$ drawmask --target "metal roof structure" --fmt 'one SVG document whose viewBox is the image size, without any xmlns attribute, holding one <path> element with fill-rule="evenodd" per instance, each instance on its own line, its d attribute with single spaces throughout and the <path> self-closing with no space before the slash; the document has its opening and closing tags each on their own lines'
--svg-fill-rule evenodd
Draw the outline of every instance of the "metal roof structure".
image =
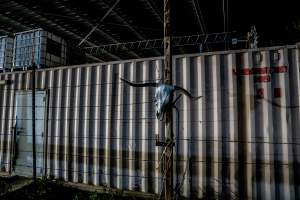
<svg viewBox="0 0 300 200">
<path fill-rule="evenodd" d="M 100 24 L 99 21 L 113 5 L 117 1 L 105 0 L 87 0 L 83 1 L 63 0 L 1 0 L 0 9 L 0 35 L 5 35 L 17 32 L 40 28 L 60 36 L 64 38 L 74 45 L 78 45 L 97 24 L 99 24 L 95 30 L 80 47 L 90 47 L 101 46 L 99 51 L 92 52 L 92 57 L 97 61 L 108 61 L 160 56 L 163 54 L 163 49 L 154 45 L 153 48 L 141 48 L 137 47 L 128 49 L 126 45 L 122 47 L 124 43 L 142 41 L 146 45 L 148 40 L 163 39 L 163 0 L 121 0 L 116 6 Z M 200 35 L 211 33 L 222 32 L 229 29 L 222 23 L 231 24 L 230 30 L 238 29 L 241 24 L 235 23 L 240 15 L 243 19 L 241 9 L 235 9 L 236 7 L 243 6 L 245 3 L 231 1 L 228 9 L 228 0 L 219 1 L 215 0 L 211 1 L 185 0 L 183 1 L 173 1 L 173 18 L 174 22 L 173 31 L 173 35 L 177 37 L 183 36 Z M 174 54 L 191 53 L 199 52 L 199 42 L 194 45 L 180 45 L 175 50 Z M 249 30 L 251 23 L 251 19 L 261 17 L 256 12 L 254 16 L 247 16 L 249 20 L 244 20 L 243 31 L 240 31 L 238 35 L 246 35 L 245 30 Z M 104 45 L 108 46 L 112 44 L 122 46 L 113 50 L 103 48 Z M 216 50 L 210 45 L 204 47 L 210 50 Z M 255 1 L 252 5 L 246 7 L 251 9 L 255 7 Z M 262 11 L 261 5 L 256 10 Z M 237 15 L 232 15 L 234 10 Z M 224 39 L 228 39 L 226 34 Z M 228 17 L 224 20 L 225 15 Z M 227 4 L 223 5 L 225 1 Z"/>
</svg>

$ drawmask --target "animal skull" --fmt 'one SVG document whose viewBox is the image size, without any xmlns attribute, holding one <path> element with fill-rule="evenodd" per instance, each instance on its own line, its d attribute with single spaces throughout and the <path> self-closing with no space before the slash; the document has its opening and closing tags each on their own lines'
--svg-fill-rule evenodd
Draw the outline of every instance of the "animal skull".
<svg viewBox="0 0 300 200">
<path fill-rule="evenodd" d="M 155 100 L 156 114 L 157 119 L 162 120 L 167 109 L 172 102 L 171 103 L 173 93 L 175 90 L 174 86 L 170 85 L 162 84 L 156 88 L 155 96 Z"/>
<path fill-rule="evenodd" d="M 156 88 L 155 97 L 156 117 L 161 120 L 163 119 L 164 115 L 168 108 L 172 104 L 173 104 L 172 100 L 172 96 L 175 91 L 178 91 L 182 93 L 192 99 L 196 100 L 202 97 L 202 96 L 195 97 L 182 87 L 176 85 L 172 85 L 157 83 L 133 83 L 125 79 L 121 78 L 121 80 L 133 87 L 154 87 Z"/>
</svg>

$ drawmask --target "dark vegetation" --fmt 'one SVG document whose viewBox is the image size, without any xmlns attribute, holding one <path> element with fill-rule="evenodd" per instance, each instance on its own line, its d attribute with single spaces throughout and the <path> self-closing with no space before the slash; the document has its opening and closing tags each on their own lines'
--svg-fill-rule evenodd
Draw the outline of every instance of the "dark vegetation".
<svg viewBox="0 0 300 200">
<path fill-rule="evenodd" d="M 0 179 L 0 200 L 32 200 L 36 199 L 41 200 L 61 200 L 59 199 L 68 200 L 114 200 L 123 199 L 127 200 L 134 199 L 138 200 L 140 198 L 132 197 L 124 197 L 120 194 L 101 194 L 96 192 L 91 192 L 83 191 L 78 189 L 66 187 L 58 183 L 56 183 L 46 180 L 38 180 L 36 186 L 37 190 L 36 194 L 36 198 L 34 198 L 35 193 L 34 192 L 34 186 L 35 185 L 31 184 L 20 189 L 12 192 L 8 192 L 6 191 L 10 191 L 12 187 L 11 183 L 7 182 L 6 180 Z M 8 193 L 3 194 L 4 192 Z"/>
</svg>

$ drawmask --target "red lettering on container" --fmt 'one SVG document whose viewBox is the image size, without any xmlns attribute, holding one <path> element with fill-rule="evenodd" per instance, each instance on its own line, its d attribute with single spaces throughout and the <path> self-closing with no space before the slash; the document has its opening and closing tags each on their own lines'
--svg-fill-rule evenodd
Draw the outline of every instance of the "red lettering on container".
<svg viewBox="0 0 300 200">
<path fill-rule="evenodd" d="M 270 76 L 268 75 L 264 76 L 256 76 L 255 75 L 254 80 L 255 84 L 257 82 L 270 82 Z"/>
<path fill-rule="evenodd" d="M 241 73 L 242 71 L 242 75 L 249 75 L 253 74 L 253 70 L 249 68 L 244 68 L 246 69 L 242 69 Z"/>
<path fill-rule="evenodd" d="M 268 67 L 264 67 L 262 68 L 253 68 L 253 74 L 268 74 L 269 72 L 269 68 Z"/>
<path fill-rule="evenodd" d="M 273 70 L 274 73 L 286 73 L 287 71 L 287 66 L 277 66 L 279 67 L 274 67 Z"/>
<path fill-rule="evenodd" d="M 275 67 L 263 67 L 249 68 L 245 68 L 233 71 L 235 75 L 237 71 L 238 72 L 237 74 L 242 75 L 247 75 L 264 74 L 281 73 L 285 73 L 289 70 L 287 70 L 287 66 L 277 66 Z"/>
</svg>

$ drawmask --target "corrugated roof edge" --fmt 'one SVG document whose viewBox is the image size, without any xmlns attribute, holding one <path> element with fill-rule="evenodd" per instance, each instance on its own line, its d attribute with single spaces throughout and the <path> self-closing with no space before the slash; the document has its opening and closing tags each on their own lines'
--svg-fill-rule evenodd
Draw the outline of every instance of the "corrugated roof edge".
<svg viewBox="0 0 300 200">
<path fill-rule="evenodd" d="M 300 42 L 293 45 L 288 45 L 269 47 L 265 47 L 253 49 L 247 49 L 231 50 L 225 51 L 205 52 L 201 53 L 185 54 L 174 55 L 173 58 L 178 59 L 176 58 L 185 57 L 206 56 L 213 55 L 229 54 L 236 53 L 254 52 L 258 51 L 262 51 L 277 50 L 285 48 L 289 49 L 293 49 L 297 48 L 297 44 L 300 44 Z M 64 66 L 60 66 L 49 68 L 37 69 L 36 72 L 43 71 L 52 70 L 56 70 L 68 68 L 68 69 L 72 68 L 76 68 L 94 66 L 109 65 L 118 64 L 122 64 L 132 62 L 138 62 L 156 60 L 161 60 L 165 57 L 161 56 L 159 57 L 144 58 L 132 59 L 126 60 L 114 61 L 99 63 L 84 64 L 76 65 Z M 32 71 L 33 70 L 28 70 L 26 71 L 21 71 L 5 72 L 0 74 L 0 76 L 4 74 L 27 73 Z"/>
</svg>

